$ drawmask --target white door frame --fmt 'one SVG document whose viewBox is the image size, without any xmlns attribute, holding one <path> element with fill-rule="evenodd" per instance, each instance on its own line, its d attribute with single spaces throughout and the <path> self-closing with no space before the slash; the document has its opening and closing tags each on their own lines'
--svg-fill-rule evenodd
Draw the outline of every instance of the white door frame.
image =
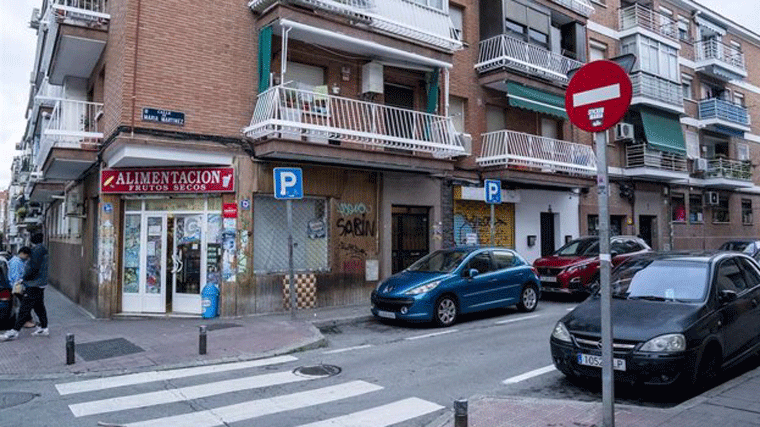
<svg viewBox="0 0 760 427">
<path fill-rule="evenodd" d="M 201 303 L 201 292 L 206 283 L 207 269 L 207 241 L 208 219 L 208 210 L 202 212 L 186 213 L 173 213 L 174 227 L 175 231 L 174 235 L 173 250 L 173 255 L 177 256 L 177 248 L 176 229 L 177 219 L 192 216 L 196 216 L 201 218 L 201 225 L 200 258 L 200 282 L 198 294 L 178 293 L 176 285 L 177 280 L 177 272 L 173 270 L 172 279 L 172 312 L 201 314 L 202 310 Z"/>
</svg>

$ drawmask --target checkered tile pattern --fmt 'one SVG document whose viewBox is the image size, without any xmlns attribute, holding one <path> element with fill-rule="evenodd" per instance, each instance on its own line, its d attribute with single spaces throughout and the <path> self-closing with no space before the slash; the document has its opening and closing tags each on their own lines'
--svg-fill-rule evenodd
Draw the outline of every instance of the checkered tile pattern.
<svg viewBox="0 0 760 427">
<path fill-rule="evenodd" d="M 297 308 L 301 309 L 308 308 L 312 308 L 316 307 L 316 293 L 317 289 L 316 282 L 316 278 L 315 274 L 310 273 L 306 274 L 294 274 L 295 282 Z M 287 274 L 283 279 L 283 308 L 288 309 L 290 308 L 290 300 L 289 277 Z"/>
</svg>

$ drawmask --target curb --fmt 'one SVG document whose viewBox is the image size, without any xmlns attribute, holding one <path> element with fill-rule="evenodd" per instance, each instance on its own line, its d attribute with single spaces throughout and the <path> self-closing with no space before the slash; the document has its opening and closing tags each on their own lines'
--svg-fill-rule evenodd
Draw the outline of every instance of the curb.
<svg viewBox="0 0 760 427">
<path fill-rule="evenodd" d="M 321 328 L 342 326 L 359 324 L 369 322 L 375 319 L 373 315 L 363 315 L 359 315 L 339 318 L 333 319 L 317 320 L 309 321 L 313 326 L 319 329 Z"/>
</svg>

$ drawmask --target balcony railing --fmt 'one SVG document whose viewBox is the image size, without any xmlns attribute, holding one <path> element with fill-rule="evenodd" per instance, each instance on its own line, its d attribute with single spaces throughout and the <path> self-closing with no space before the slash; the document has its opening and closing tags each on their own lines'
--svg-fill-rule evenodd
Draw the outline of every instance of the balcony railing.
<svg viewBox="0 0 760 427">
<path fill-rule="evenodd" d="M 480 42 L 478 63 L 474 66 L 481 74 L 497 68 L 507 67 L 531 74 L 537 74 L 543 77 L 564 83 L 567 83 L 567 73 L 572 69 L 580 67 L 583 63 L 538 46 L 508 35 L 504 34 Z"/>
<path fill-rule="evenodd" d="M 501 165 L 508 167 L 530 169 L 549 173 L 562 172 L 571 174 L 592 175 L 596 173 L 597 167 L 595 154 L 590 146 L 576 143 L 508 130 L 487 133 L 482 135 L 482 147 L 481 156 L 475 161 L 483 167 Z"/>
<path fill-rule="evenodd" d="M 333 14 L 342 15 L 367 25 L 372 28 L 416 41 L 451 50 L 458 50 L 462 45 L 458 35 L 453 30 L 453 26 L 447 11 L 421 5 L 411 0 L 291 0 L 286 3 L 293 3 L 309 8 L 321 10 Z M 284 0 L 251 0 L 248 5 L 255 11 L 261 12 L 272 5 Z"/>
<path fill-rule="evenodd" d="M 732 160 L 720 158 L 708 161 L 708 167 L 704 177 L 709 178 L 723 178 L 744 181 L 752 181 L 751 164 L 747 161 Z"/>
<path fill-rule="evenodd" d="M 638 73 L 630 76 L 633 88 L 633 97 L 642 97 L 668 104 L 678 108 L 683 108 L 683 95 L 681 86 L 678 84 L 666 79 L 644 73 Z"/>
<path fill-rule="evenodd" d="M 553 0 L 554 3 L 561 5 L 578 13 L 587 17 L 594 13 L 594 8 L 588 0 Z"/>
<path fill-rule="evenodd" d="M 47 76 L 42 81 L 35 95 L 34 101 L 36 105 L 53 105 L 58 100 L 64 98 L 64 87 L 61 85 L 51 85 Z"/>
<path fill-rule="evenodd" d="M 41 168 L 52 148 L 69 148 L 89 150 L 96 150 L 104 133 L 98 131 L 98 119 L 103 107 L 103 103 L 98 103 L 73 100 L 58 100 L 43 131 L 35 161 L 37 169 Z"/>
<path fill-rule="evenodd" d="M 437 157 L 448 157 L 466 154 L 450 118 L 442 116 L 334 96 L 303 89 L 275 86 L 259 95 L 250 125 L 243 133 L 254 140 L 269 137 L 299 140 L 303 138 L 310 142 L 326 144 L 330 141 L 359 144 L 366 146 L 399 149 L 431 153 Z"/>
<path fill-rule="evenodd" d="M 715 39 L 711 39 L 696 42 L 694 46 L 696 62 L 711 60 L 717 60 L 729 65 L 740 69 L 746 71 L 746 67 L 744 54 L 738 49 L 732 46 L 723 43 Z"/>
<path fill-rule="evenodd" d="M 714 98 L 699 101 L 699 120 L 717 119 L 743 126 L 748 127 L 750 123 L 747 108 L 737 104 L 725 100 Z"/>
<path fill-rule="evenodd" d="M 633 4 L 635 5 L 619 10 L 619 22 L 620 30 L 624 31 L 638 26 L 674 40 L 678 41 L 678 29 L 677 22 L 672 19 L 649 8 L 638 4 Z"/>
<path fill-rule="evenodd" d="M 637 143 L 626 146 L 626 168 L 638 168 L 642 167 L 651 168 L 674 172 L 687 172 L 687 163 L 686 156 L 662 151 L 649 148 L 645 143 Z"/>
<path fill-rule="evenodd" d="M 108 0 L 51 0 L 53 13 L 61 17 L 66 17 L 87 20 L 109 19 L 110 17 L 107 12 Z"/>
</svg>

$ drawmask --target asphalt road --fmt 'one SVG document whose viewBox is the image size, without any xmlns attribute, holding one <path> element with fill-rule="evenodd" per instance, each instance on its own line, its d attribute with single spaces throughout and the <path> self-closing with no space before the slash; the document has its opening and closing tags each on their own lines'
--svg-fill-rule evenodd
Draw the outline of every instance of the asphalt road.
<svg viewBox="0 0 760 427">
<path fill-rule="evenodd" d="M 261 362 L 262 366 L 237 365 L 224 372 L 189 372 L 169 371 L 170 378 L 144 378 L 151 373 L 131 378 L 65 385 L 52 381 L 0 382 L 0 402 L 21 396 L 2 395 L 3 391 L 25 392 L 37 395 L 30 403 L 0 410 L 0 425 L 49 426 L 141 425 L 148 426 L 199 426 L 223 425 L 219 420 L 225 420 L 229 426 L 307 427 L 348 426 L 340 420 L 364 418 L 370 427 L 395 426 L 424 426 L 437 418 L 455 399 L 475 395 L 514 395 L 600 401 L 599 387 L 571 383 L 551 366 L 548 339 L 555 322 L 578 302 L 542 300 L 534 313 L 521 313 L 513 309 L 500 310 L 466 318 L 450 328 L 388 324 L 373 321 L 325 329 L 328 347 Z M 677 405 L 666 394 L 658 396 L 647 390 L 622 388 L 618 392 L 622 403 L 661 406 Z M 337 376 L 315 371 L 317 378 L 292 373 L 297 366 L 336 365 L 340 370 Z M 334 424 L 314 423 L 335 418 Z M 132 381 L 128 386 L 116 381 Z"/>
</svg>

